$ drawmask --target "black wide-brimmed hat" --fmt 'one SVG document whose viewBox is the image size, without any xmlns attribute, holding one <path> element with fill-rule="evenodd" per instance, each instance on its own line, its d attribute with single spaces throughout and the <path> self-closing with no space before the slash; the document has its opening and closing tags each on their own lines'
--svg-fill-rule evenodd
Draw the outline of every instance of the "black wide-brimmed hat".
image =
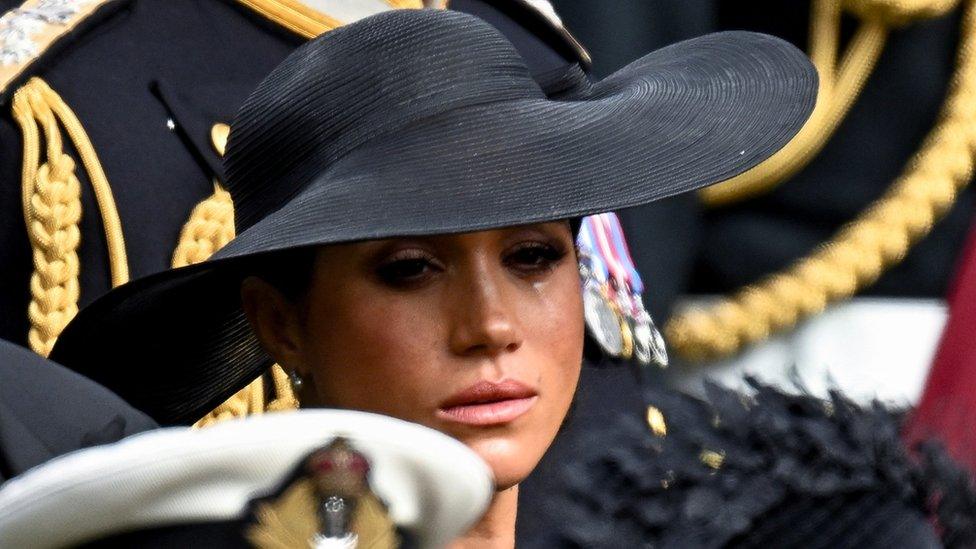
<svg viewBox="0 0 976 549">
<path fill-rule="evenodd" d="M 135 280 L 107 294 L 82 311 L 61 336 L 51 356 L 112 389 L 164 424 L 193 422 L 259 375 L 269 365 L 240 308 L 239 282 L 255 258 L 301 247 L 397 236 L 457 233 L 572 218 L 639 205 L 728 179 L 764 160 L 788 142 L 808 117 L 815 101 L 818 77 L 805 55 L 775 37 L 741 31 L 708 35 L 652 52 L 599 82 L 590 83 L 582 72 L 557 97 L 547 97 L 530 75 L 524 61 L 500 33 L 478 18 L 453 12 L 410 9 L 377 15 L 328 33 L 297 49 L 258 86 L 239 111 L 230 135 L 224 182 L 234 201 L 238 236 L 207 262 Z"/>
</svg>

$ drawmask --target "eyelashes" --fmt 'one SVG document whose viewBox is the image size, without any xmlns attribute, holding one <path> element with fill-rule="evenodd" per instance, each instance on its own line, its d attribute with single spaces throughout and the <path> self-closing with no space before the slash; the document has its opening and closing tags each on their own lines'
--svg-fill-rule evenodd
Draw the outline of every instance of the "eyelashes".
<svg viewBox="0 0 976 549">
<path fill-rule="evenodd" d="M 377 277 L 389 287 L 407 289 L 422 285 L 447 269 L 433 254 L 421 249 L 412 248 L 397 251 L 380 263 L 375 270 Z M 533 241 L 519 243 L 505 250 L 501 258 L 501 265 L 521 278 L 537 278 L 548 274 L 565 259 L 570 251 L 560 243 L 554 243 Z"/>
<path fill-rule="evenodd" d="M 419 249 L 407 249 L 396 252 L 377 267 L 376 274 L 383 282 L 392 287 L 405 288 L 422 282 L 427 277 L 431 276 L 435 270 L 442 271 L 442 267 L 431 254 Z"/>
<path fill-rule="evenodd" d="M 568 251 L 562 247 L 553 244 L 537 242 L 525 242 L 517 245 L 508 251 L 504 257 L 503 262 L 506 266 L 520 271 L 526 274 L 541 274 L 549 272 L 565 258 Z"/>
</svg>

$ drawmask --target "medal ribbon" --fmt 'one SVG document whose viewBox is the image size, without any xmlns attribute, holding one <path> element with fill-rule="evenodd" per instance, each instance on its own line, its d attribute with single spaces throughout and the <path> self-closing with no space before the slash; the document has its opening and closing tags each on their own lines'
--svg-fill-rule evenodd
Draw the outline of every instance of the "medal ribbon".
<svg viewBox="0 0 976 549">
<path fill-rule="evenodd" d="M 578 245 L 586 253 L 590 260 L 590 266 L 596 281 L 602 285 L 607 283 L 609 279 L 609 270 L 606 261 L 600 253 L 596 245 L 596 240 L 592 217 L 585 217 L 582 222 L 578 238 Z"/>
<path fill-rule="evenodd" d="M 605 273 L 605 280 L 612 279 L 618 288 L 630 294 L 639 294 L 643 292 L 643 284 L 629 251 L 619 219 L 615 213 L 604 213 L 584 218 L 582 223 L 579 240 L 580 247 L 586 247 L 590 251 L 594 264 Z"/>
<path fill-rule="evenodd" d="M 616 214 L 612 213 L 603 214 L 614 248 L 617 260 L 627 270 L 628 276 L 628 280 L 631 286 L 630 290 L 634 294 L 642 294 L 644 289 L 642 280 L 630 253 L 619 218 Z"/>
<path fill-rule="evenodd" d="M 663 368 L 668 364 L 666 349 L 662 338 L 645 308 L 641 296 L 644 286 L 632 257 L 618 216 L 612 212 L 585 217 L 582 221 L 577 243 L 581 252 L 587 258 L 590 272 L 589 277 L 600 285 L 603 298 L 621 316 L 621 333 L 627 343 L 623 351 L 614 355 L 629 359 L 634 356 L 642 364 L 656 363 Z"/>
</svg>

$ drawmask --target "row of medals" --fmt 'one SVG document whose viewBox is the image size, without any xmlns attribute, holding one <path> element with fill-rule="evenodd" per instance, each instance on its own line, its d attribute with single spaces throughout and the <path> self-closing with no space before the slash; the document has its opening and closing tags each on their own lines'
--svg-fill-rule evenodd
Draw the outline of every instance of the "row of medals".
<svg viewBox="0 0 976 549">
<path fill-rule="evenodd" d="M 582 285 L 585 320 L 589 332 L 605 353 L 612 357 L 627 360 L 635 359 L 640 365 L 656 364 L 661 367 L 668 366 L 668 357 L 663 337 L 645 307 L 641 295 L 626 283 L 620 283 L 616 277 L 611 276 L 604 280 L 598 275 L 594 262 L 599 261 L 606 264 L 597 251 L 579 242 L 579 266 Z M 632 259 L 627 257 L 622 259 L 632 263 Z"/>
</svg>

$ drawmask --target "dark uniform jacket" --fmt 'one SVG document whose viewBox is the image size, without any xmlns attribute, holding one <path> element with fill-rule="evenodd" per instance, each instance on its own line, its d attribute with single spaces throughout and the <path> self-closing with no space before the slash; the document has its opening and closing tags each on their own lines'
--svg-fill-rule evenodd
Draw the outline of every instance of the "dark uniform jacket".
<svg viewBox="0 0 976 549">
<path fill-rule="evenodd" d="M 157 427 L 156 423 L 142 413 L 134 409 L 108 390 L 81 376 L 20 347 L 0 341 L 0 483 L 56 456 L 81 448 L 113 442 L 126 436 Z"/>
<path fill-rule="evenodd" d="M 11 97 L 26 77 L 41 77 L 77 115 L 101 161 L 119 211 L 131 279 L 170 268 L 180 231 L 194 206 L 210 194 L 221 163 L 210 142 L 210 129 L 215 122 L 229 123 L 237 107 L 259 80 L 303 40 L 263 19 L 238 2 L 205 0 L 117 0 L 107 2 L 27 68 L 22 77 L 7 85 L 0 97 L 0 266 L 0 338 L 25 345 L 28 328 L 27 312 L 32 258 L 21 209 L 21 169 L 23 157 L 21 131 L 11 116 Z M 81 183 L 80 305 L 84 306 L 111 288 L 103 224 L 86 171 L 78 164 L 75 171 Z M 3 7 L 9 10 L 19 3 L 6 0 Z"/>
<path fill-rule="evenodd" d="M 803 170 L 767 194 L 729 206 L 706 210 L 692 195 L 685 201 L 668 201 L 657 208 L 635 209 L 621 213 L 634 256 L 642 273 L 661 273 L 661 278 L 646 275 L 651 303 L 666 307 L 683 293 L 716 294 L 731 292 L 786 267 L 814 250 L 881 196 L 903 170 L 937 120 L 954 69 L 959 37 L 960 9 L 946 15 L 909 24 L 891 31 L 878 63 L 856 102 L 827 145 Z M 564 20 L 593 52 L 595 74 L 603 75 L 652 49 L 674 41 L 717 30 L 744 29 L 768 33 L 785 38 L 807 51 L 811 3 L 806 0 L 758 0 L 622 1 L 611 11 L 597 1 L 553 0 Z M 931 233 L 913 246 L 903 260 L 859 293 L 863 295 L 943 298 L 974 208 L 973 190 L 964 188 L 945 217 L 936 223 Z M 857 22 L 853 17 L 845 16 L 842 39 L 849 39 Z"/>
</svg>

